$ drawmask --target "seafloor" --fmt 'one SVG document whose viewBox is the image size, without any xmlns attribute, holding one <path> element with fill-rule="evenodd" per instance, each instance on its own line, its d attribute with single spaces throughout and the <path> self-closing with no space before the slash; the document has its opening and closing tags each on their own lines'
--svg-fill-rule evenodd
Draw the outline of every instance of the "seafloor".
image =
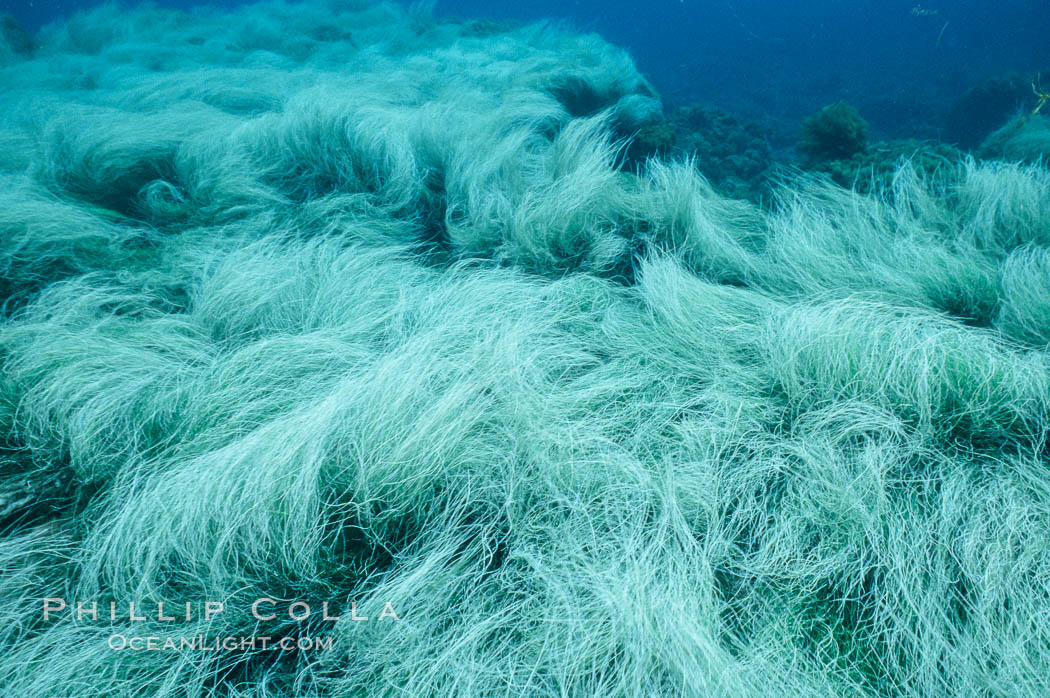
<svg viewBox="0 0 1050 698">
<path fill-rule="evenodd" d="M 1021 116 L 977 154 L 869 147 L 861 140 L 832 167 L 810 141 L 808 171 L 782 169 L 759 185 L 769 155 L 759 147 L 736 153 L 710 131 L 729 122 L 693 109 L 665 122 L 659 97 L 622 50 L 561 28 L 436 20 L 422 10 L 337 2 L 191 13 L 107 7 L 53 26 L 29 42 L 7 30 L 0 53 L 0 695 L 18 697 L 685 696 L 1050 696 L 1050 172 L 1039 161 L 1050 132 L 1041 113 Z M 321 638 L 321 647 L 286 650 L 211 642 L 227 638 Z M 116 638 L 205 638 L 198 646 L 137 651 Z M 670 147 L 668 130 L 685 123 L 716 155 Z M 701 175 L 713 157 L 740 176 Z M 300 621 L 284 611 L 297 600 L 315 609 Z M 637 150 L 642 132 L 664 142 Z"/>
</svg>

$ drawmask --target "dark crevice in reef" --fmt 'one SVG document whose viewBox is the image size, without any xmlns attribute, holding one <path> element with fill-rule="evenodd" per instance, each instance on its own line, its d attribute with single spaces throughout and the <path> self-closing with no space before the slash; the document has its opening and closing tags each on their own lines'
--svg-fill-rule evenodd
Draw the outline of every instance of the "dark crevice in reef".
<svg viewBox="0 0 1050 698">
<path fill-rule="evenodd" d="M 15 476 L 9 476 L 0 482 L 0 536 L 15 534 L 59 518 L 70 506 L 73 499 L 72 475 L 68 471 L 60 469 L 20 473 Z"/>
<path fill-rule="evenodd" d="M 77 170 L 55 173 L 52 186 L 56 194 L 89 204 L 99 209 L 99 213 L 111 218 L 139 221 L 144 219 L 150 209 L 143 204 L 148 196 L 167 196 L 176 198 L 182 196 L 178 181 L 178 176 L 174 161 L 174 150 L 162 155 L 141 158 L 123 167 L 118 172 L 102 173 L 94 171 L 89 157 L 85 155 L 84 162 L 78 163 Z M 162 184 L 166 194 L 159 191 L 158 183 Z"/>
<path fill-rule="evenodd" d="M 611 268 L 605 277 L 611 282 L 621 286 L 633 286 L 637 283 L 638 273 L 644 264 L 644 260 L 651 256 L 652 248 L 648 241 L 639 235 L 630 238 L 627 242 L 627 249 L 620 257 L 616 265 Z"/>
<path fill-rule="evenodd" d="M 419 223 L 420 228 L 419 251 L 431 262 L 448 260 L 454 252 L 452 241 L 447 228 L 446 218 L 448 213 L 445 169 L 441 168 L 432 168 L 428 173 L 426 184 L 427 200 L 422 210 Z"/>
<path fill-rule="evenodd" d="M 82 514 L 89 506 L 101 489 L 96 485 L 83 485 L 77 482 L 71 468 L 66 464 L 48 463 L 44 465 L 35 463 L 27 449 L 2 448 L 0 452 L 0 470 L 5 473 L 0 482 L 0 537 L 17 534 L 61 520 L 69 520 Z"/>
<path fill-rule="evenodd" d="M 587 80 L 577 77 L 570 77 L 549 88 L 550 94 L 562 104 L 572 118 L 586 117 L 594 114 L 609 105 L 608 96 L 599 93 Z"/>
</svg>

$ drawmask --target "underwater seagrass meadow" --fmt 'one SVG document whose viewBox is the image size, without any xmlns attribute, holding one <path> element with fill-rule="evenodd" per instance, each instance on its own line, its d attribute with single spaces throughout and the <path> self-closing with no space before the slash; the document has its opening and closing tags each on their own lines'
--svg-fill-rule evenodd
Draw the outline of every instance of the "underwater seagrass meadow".
<svg viewBox="0 0 1050 698">
<path fill-rule="evenodd" d="M 817 697 L 1050 696 L 1050 169 L 1050 124 L 1037 83 L 1021 85 L 1029 101 L 978 149 L 912 143 L 870 146 L 863 119 L 847 104 L 830 105 L 803 124 L 799 165 L 777 169 L 752 187 L 767 155 L 720 154 L 741 176 L 704 174 L 702 156 L 682 149 L 732 122 L 699 109 L 667 115 L 658 92 L 623 48 L 562 25 L 437 18 L 424 6 L 320 1 L 187 11 L 106 5 L 50 25 L 33 37 L 5 19 L 0 62 L 0 696 L 15 698 L 343 698 L 372 696 Z M 149 651 L 114 647 L 113 637 L 326 637 L 322 647 L 194 646 Z M 43 614 L 41 600 L 62 599 L 65 611 Z M 77 617 L 75 603 L 97 604 L 97 617 Z M 315 609 L 306 617 L 284 611 L 299 601 Z M 224 613 L 200 613 L 203 602 L 222 602 Z"/>
</svg>

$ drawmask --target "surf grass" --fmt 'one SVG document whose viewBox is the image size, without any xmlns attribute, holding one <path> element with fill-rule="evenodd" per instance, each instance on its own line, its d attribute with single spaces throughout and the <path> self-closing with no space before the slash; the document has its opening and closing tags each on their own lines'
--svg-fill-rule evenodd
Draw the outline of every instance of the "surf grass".
<svg viewBox="0 0 1050 698">
<path fill-rule="evenodd" d="M 924 179 L 905 161 L 892 184 L 865 195 L 801 176 L 785 177 L 769 208 L 720 197 L 687 160 L 627 169 L 620 155 L 633 126 L 653 110 L 656 97 L 622 51 L 557 27 L 443 22 L 389 5 L 315 3 L 184 13 L 105 7 L 46 30 L 36 54 L 0 70 L 4 103 L 22 115 L 3 126 L 0 257 L 5 310 L 0 330 L 0 619 L 0 693 L 16 696 L 755 696 L 1045 695 L 1050 689 L 1050 492 L 1047 487 L 1050 380 L 1047 241 L 1050 173 L 1040 166 L 968 161 Z M 225 601 L 226 613 L 176 623 L 41 616 L 44 596 L 141 604 Z M 113 651 L 106 643 L 114 636 L 331 636 L 332 646 L 318 651 Z M 334 603 L 342 620 L 254 619 L 246 610 L 256 598 Z M 401 620 L 377 620 L 386 603 Z M 370 621 L 350 618 L 351 600 Z"/>
</svg>

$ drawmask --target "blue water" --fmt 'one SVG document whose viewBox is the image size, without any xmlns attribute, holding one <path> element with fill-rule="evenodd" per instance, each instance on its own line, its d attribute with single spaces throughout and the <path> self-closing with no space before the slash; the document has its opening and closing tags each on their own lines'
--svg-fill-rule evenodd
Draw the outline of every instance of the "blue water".
<svg viewBox="0 0 1050 698">
<path fill-rule="evenodd" d="M 878 136 L 940 137 L 944 115 L 954 101 L 983 79 L 1016 71 L 1026 81 L 1037 71 L 1046 71 L 1050 83 L 1050 13 L 1046 0 L 923 2 L 917 14 L 915 0 L 824 0 L 771 2 L 767 0 L 654 0 L 647 2 L 580 0 L 573 1 L 489 2 L 482 0 L 438 0 L 434 12 L 443 16 L 523 20 L 552 19 L 564 20 L 579 30 L 596 32 L 628 49 L 669 105 L 699 102 L 784 128 L 824 105 L 843 98 L 858 106 Z M 0 0 L 0 7 L 32 30 L 77 10 L 97 4 L 96 0 Z M 198 3 L 191 0 L 159 0 L 162 6 L 190 7 Z"/>
</svg>

